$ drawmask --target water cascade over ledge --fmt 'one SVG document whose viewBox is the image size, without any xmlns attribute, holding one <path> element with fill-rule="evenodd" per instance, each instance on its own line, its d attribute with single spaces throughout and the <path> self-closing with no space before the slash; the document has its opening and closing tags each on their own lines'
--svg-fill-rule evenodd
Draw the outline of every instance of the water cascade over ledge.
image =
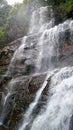
<svg viewBox="0 0 73 130">
<path fill-rule="evenodd" d="M 2 98 L 0 102 L 0 129 L 5 128 L 5 130 L 72 130 L 73 128 L 73 74 L 73 20 L 70 19 L 65 21 L 65 22 L 55 26 L 54 23 L 53 12 L 51 7 L 50 6 L 48 7 L 41 7 L 37 10 L 34 10 L 32 13 L 29 31 L 27 36 L 24 36 L 20 46 L 16 49 L 12 58 L 10 64 L 6 73 L 2 78 L 1 82 L 2 88 L 3 86 Z M 6 84 L 5 83 L 5 78 L 7 79 Z M 9 79 L 7 78 L 9 75 Z"/>
</svg>

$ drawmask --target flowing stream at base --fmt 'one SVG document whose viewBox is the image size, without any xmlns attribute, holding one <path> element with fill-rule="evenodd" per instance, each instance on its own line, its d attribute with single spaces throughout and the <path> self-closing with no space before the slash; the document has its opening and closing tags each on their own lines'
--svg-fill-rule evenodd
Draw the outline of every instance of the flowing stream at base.
<svg viewBox="0 0 73 130">
<path fill-rule="evenodd" d="M 73 114 L 73 67 L 71 66 L 66 66 L 66 64 L 62 63 L 63 66 L 61 66 L 61 61 L 59 65 L 59 58 L 61 55 L 61 50 L 64 51 L 64 49 L 68 49 L 73 43 L 73 20 L 68 20 L 63 23 L 56 26 L 54 24 L 53 12 L 51 8 L 51 7 L 42 7 L 37 10 L 33 11 L 31 20 L 30 27 L 28 35 L 23 38 L 22 43 L 18 49 L 15 52 L 10 64 L 7 72 L 6 75 L 17 76 L 19 76 L 19 80 L 22 75 L 27 75 L 27 76 L 31 75 L 46 73 L 47 76 L 46 76 L 45 80 L 37 92 L 36 92 L 34 100 L 30 103 L 28 109 L 23 114 L 23 118 L 18 127 L 16 130 L 73 130 L 71 129 L 70 128 L 70 120 Z M 47 85 L 48 83 L 49 78 L 50 78 L 50 82 L 48 86 L 47 97 L 47 102 L 45 106 L 43 105 L 38 114 L 33 119 L 34 111 L 34 110 L 38 104 L 41 97 L 43 91 Z M 8 92 L 4 100 L 4 109 L 1 116 L 0 121 L 3 123 L 5 115 L 4 114 L 6 104 L 8 99 L 12 93 L 14 88 L 14 82 L 17 82 L 15 76 L 15 81 L 13 77 L 8 85 Z M 47 16 L 47 8 L 48 8 L 49 14 L 49 19 Z M 66 43 L 66 47 L 65 44 L 63 47 L 61 46 L 63 42 Z M 27 127 L 31 123 L 32 121 L 32 123 L 29 129 Z"/>
</svg>

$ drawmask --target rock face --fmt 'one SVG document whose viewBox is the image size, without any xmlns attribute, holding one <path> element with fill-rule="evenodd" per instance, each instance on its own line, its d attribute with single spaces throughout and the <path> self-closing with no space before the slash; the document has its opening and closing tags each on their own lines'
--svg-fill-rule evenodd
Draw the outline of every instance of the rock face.
<svg viewBox="0 0 73 130">
<path fill-rule="evenodd" d="M 71 117 L 69 130 L 72 130 L 73 128 L 73 114 Z"/>
<path fill-rule="evenodd" d="M 35 95 L 36 93 L 43 83 L 45 79 L 46 74 L 42 74 L 44 75 L 28 76 L 20 76 L 16 78 L 12 79 L 11 80 L 8 84 L 7 82 L 8 85 L 6 86 L 2 86 L 5 87 L 3 91 L 4 96 L 6 94 L 5 90 L 6 91 L 5 89 L 9 87 L 9 84 L 12 88 L 11 93 L 8 97 L 4 107 L 3 110 L 2 121 L 3 119 L 3 124 L 8 127 L 12 130 L 16 128 L 18 123 L 22 118 L 23 115 L 22 115 L 26 110 L 31 102 L 32 102 L 35 97 Z M 47 87 L 45 90 L 44 88 L 44 92 L 43 90 L 42 96 L 40 100 L 41 105 L 43 105 L 43 102 L 47 100 L 45 98 L 47 91 Z M 39 108 L 37 111 L 38 113 Z"/>
<path fill-rule="evenodd" d="M 7 43 L 7 47 L 6 45 L 3 49 L 0 50 L 0 74 L 6 73 L 4 72 L 6 71 L 9 64 L 13 55 L 13 54 L 19 46 L 21 44 L 22 38 L 21 38 L 19 39 L 18 39 L 8 44 Z"/>
<path fill-rule="evenodd" d="M 59 59 L 59 67 L 61 63 L 62 66 L 68 66 L 69 64 L 69 66 L 73 65 L 73 60 L 72 62 L 73 56 L 73 44 L 69 41 L 64 41 L 62 45 L 61 52 Z"/>
<path fill-rule="evenodd" d="M 0 114 L 2 116 L 3 124 L 9 128 L 5 128 L 4 126 L 1 126 L 0 130 L 15 130 L 18 126 L 18 125 L 22 119 L 23 115 L 23 114 L 27 109 L 29 105 L 33 100 L 35 97 L 35 95 L 38 90 L 42 85 L 44 82 L 46 76 L 46 72 L 45 74 L 42 74 L 30 75 L 31 71 L 30 73 L 30 69 L 28 74 L 28 72 L 27 70 L 25 76 L 18 75 L 15 72 L 14 76 L 1 76 L 0 88 L 1 90 L 0 89 L 1 93 L 0 96 L 1 108 L 2 110 L 3 108 L 3 113 L 1 109 L 0 111 L 0 113 L 4 114 L 2 115 Z M 73 49 L 72 45 L 66 45 L 68 44 L 68 40 L 67 42 L 63 42 L 61 49 L 60 59 L 59 60 L 58 64 L 64 65 L 60 63 L 68 64 L 68 62 L 73 64 L 72 57 L 73 57 L 72 53 L 72 47 Z M 45 88 L 43 92 L 42 93 L 39 103 L 34 111 L 35 115 L 34 116 L 35 119 L 36 113 L 37 115 L 38 114 L 42 106 L 45 105 L 45 104 L 47 100 L 47 93 L 49 86 L 50 80 L 49 78 L 48 83 Z M 3 100 L 5 100 L 4 98 L 7 94 L 7 90 L 8 88 L 11 89 L 10 95 L 8 97 L 4 107 L 3 106 Z M 30 129 L 28 128 L 27 128 L 28 130 Z M 69 58 L 70 56 L 70 60 Z M 23 73 L 21 74 L 23 75 Z M 31 65 L 32 67 L 32 64 Z"/>
<path fill-rule="evenodd" d="M 69 35 L 70 31 L 68 28 L 66 35 L 65 33 L 66 31 L 64 30 L 65 37 L 64 35 L 64 38 L 61 34 L 64 32 L 57 32 L 58 30 L 58 28 L 56 28 L 56 32 L 55 31 L 55 28 L 52 28 L 52 31 L 51 29 L 47 31 L 45 30 L 44 34 L 41 35 L 41 31 L 38 35 L 37 33 L 33 35 L 28 35 L 23 42 L 23 43 L 20 47 L 21 40 L 23 39 L 17 39 L 19 40 L 13 42 L 4 48 L 0 51 L 0 66 L 4 71 L 4 73 L 7 69 L 8 66 L 8 71 L 6 73 L 6 74 L 0 76 L 0 121 L 2 122 L 3 126 L 0 126 L 0 130 L 16 130 L 16 129 L 22 120 L 23 116 L 23 112 L 24 114 L 31 103 L 32 103 L 35 97 L 36 93 L 41 87 L 45 80 L 45 78 L 47 74 L 48 68 L 51 68 L 51 65 L 53 65 L 53 68 L 62 67 L 70 65 L 70 66 L 73 65 L 73 42 L 72 38 L 73 34 L 71 34 L 71 40 Z M 37 115 L 42 107 L 43 106 L 44 106 L 47 101 L 47 92 L 49 88 L 50 80 L 51 82 L 51 76 L 48 80 L 47 78 L 47 84 L 46 84 L 44 89 L 42 92 L 41 96 L 37 105 L 34 110 L 34 115 L 33 119 Z M 58 44 L 55 42 L 57 42 L 57 38 L 58 35 Z M 57 33 L 59 34 L 56 36 L 55 33 Z M 59 28 L 61 28 L 60 26 L 59 24 Z M 51 38 L 54 37 L 56 37 L 56 38 Z M 11 60 L 11 64 L 10 61 L 10 59 Z M 29 130 L 29 128 L 26 129 Z M 50 42 L 51 40 L 51 43 L 48 42 Z M 51 52 L 50 50 L 51 48 Z M 54 50 L 54 54 L 53 52 Z M 58 50 L 58 54 L 57 52 Z"/>
<path fill-rule="evenodd" d="M 16 62 L 12 64 L 14 65 L 10 67 L 10 72 L 14 74 L 13 75 L 17 74 L 16 75 L 19 73 L 27 75 L 28 74 L 29 76 L 30 72 L 31 72 L 31 73 L 35 71 L 35 64 L 37 64 L 36 59 L 37 61 L 38 56 L 37 58 L 37 53 L 39 53 L 39 46 L 37 46 L 38 39 L 36 38 L 38 38 L 36 34 L 35 37 L 31 36 L 28 37 L 26 42 L 27 46 L 24 47 L 24 58 L 21 58 L 21 62 L 20 59 L 18 59 L 15 61 L 13 62 Z M 70 41 L 70 36 L 69 31 L 68 29 L 65 37 L 68 37 L 63 40 L 59 39 L 60 44 L 59 47 L 59 53 L 58 57 L 54 56 L 53 55 L 51 60 L 53 65 L 57 67 L 58 66 L 73 65 L 73 61 L 72 60 L 73 56 L 72 52 L 73 54 L 73 45 L 71 39 Z M 5 73 L 7 69 L 13 55 L 16 50 L 20 45 L 22 40 L 22 38 L 18 39 L 8 45 L 1 50 L 0 51 L 0 73 L 1 75 Z M 43 64 L 45 64 L 45 60 L 47 59 L 43 59 Z M 32 55 L 31 53 L 32 51 Z M 42 66 L 43 68 L 43 65 Z"/>
</svg>

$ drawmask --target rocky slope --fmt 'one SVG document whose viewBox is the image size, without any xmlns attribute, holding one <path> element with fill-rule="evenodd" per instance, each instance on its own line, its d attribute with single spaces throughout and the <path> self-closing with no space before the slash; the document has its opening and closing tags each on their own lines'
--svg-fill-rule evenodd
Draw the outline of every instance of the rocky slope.
<svg viewBox="0 0 73 130">
<path fill-rule="evenodd" d="M 28 107 L 30 103 L 31 102 L 32 102 L 35 96 L 36 92 L 43 83 L 45 79 L 46 75 L 46 73 L 42 74 L 30 75 L 27 71 L 26 76 L 17 76 L 17 74 L 13 75 L 15 76 L 1 75 L 0 88 L 0 104 L 1 102 L 0 109 L 0 114 L 2 111 L 2 109 L 4 109 L 3 112 L 4 118 L 3 122 L 4 126 L 1 125 L 0 128 L 0 130 L 13 130 L 13 127 L 16 128 L 18 123 L 22 118 L 22 114 Z M 60 55 L 58 61 L 58 65 L 61 66 L 69 65 L 73 65 L 73 47 L 70 43 L 70 41 L 66 40 L 61 44 L 60 51 Z M 0 63 L 1 69 L 7 70 L 9 63 L 14 52 L 18 47 L 20 44 L 21 39 L 17 39 L 19 40 L 13 42 L 1 50 L 0 57 Z M 40 107 L 46 103 L 47 91 L 47 90 L 49 86 L 50 79 L 48 79 L 48 83 L 43 92 L 39 103 L 37 109 L 34 110 L 37 115 L 38 111 L 39 113 Z M 12 91 L 10 96 L 9 96 L 4 108 L 3 107 L 3 103 L 4 97 L 7 93 L 7 88 L 8 90 L 9 86 L 12 86 L 11 91 Z M 56 60 L 54 56 L 52 59 L 54 64 L 55 64 Z M 28 50 L 29 52 L 29 49 Z M 32 63 L 31 64 L 32 66 Z M 35 118 L 35 115 L 34 116 Z"/>
<path fill-rule="evenodd" d="M 3 47 L 5 48 L 0 49 L 0 74 L 1 74 L 5 73 L 8 68 L 8 66 L 14 53 L 21 43 L 22 39 L 21 37 L 20 39 L 18 39 L 8 44 L 6 45 L 8 46 Z"/>
<path fill-rule="evenodd" d="M 31 102 L 34 100 L 37 90 L 41 87 L 44 82 L 47 72 L 35 73 L 33 75 L 32 71 L 35 72 L 36 56 L 38 53 L 38 49 L 41 48 L 37 45 L 38 37 L 37 35 L 31 36 L 30 35 L 27 37 L 26 46 L 22 49 L 23 45 L 18 51 L 19 53 L 21 48 L 22 50 L 23 51 L 17 55 L 14 55 L 14 52 L 17 50 L 20 45 L 21 44 L 22 38 L 15 41 L 5 47 L 1 50 L 0 51 L 0 71 L 1 69 L 0 78 L 0 114 L 1 120 L 3 124 L 0 124 L 0 130 L 17 130 L 15 129 L 19 126 L 18 125 L 22 120 L 23 114 L 26 110 Z M 52 56 L 51 60 L 52 64 L 56 67 L 55 68 L 59 67 L 58 68 L 66 66 L 73 66 L 73 41 L 71 41 L 69 33 L 69 28 L 65 33 L 65 35 L 63 39 L 61 39 L 62 33 L 61 31 L 60 33 L 58 49 L 59 51 L 58 56 L 54 55 Z M 47 100 L 47 91 L 49 88 L 50 80 L 51 82 L 51 76 L 47 81 L 47 83 L 44 90 L 43 91 L 41 97 L 37 106 L 34 110 L 34 115 L 33 119 L 38 114 L 42 106 L 44 106 Z M 17 57 L 16 58 L 15 61 L 13 58 L 12 64 L 9 65 L 10 62 L 13 56 L 13 55 Z M 45 58 L 43 57 L 42 59 L 44 64 L 45 61 Z M 30 126 L 28 126 L 27 125 L 27 130 L 29 130 L 29 127 L 32 125 L 30 123 Z M 47 36 L 45 34 L 45 40 Z M 23 53 L 25 55 L 19 55 Z M 71 34 L 71 38 L 73 35 L 73 34 Z M 48 48 L 48 43 L 47 46 Z M 43 68 L 43 63 L 42 65 Z M 7 70 L 8 67 L 8 72 Z M 32 44 L 33 43 L 35 44 Z"/>
</svg>

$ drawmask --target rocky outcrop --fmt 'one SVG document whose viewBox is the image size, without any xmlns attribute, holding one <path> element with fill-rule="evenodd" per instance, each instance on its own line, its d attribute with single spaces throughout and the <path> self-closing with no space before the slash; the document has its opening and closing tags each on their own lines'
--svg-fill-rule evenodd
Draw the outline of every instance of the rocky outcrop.
<svg viewBox="0 0 73 130">
<path fill-rule="evenodd" d="M 43 39 L 45 43 L 46 44 L 42 46 L 44 47 L 40 47 L 43 45 L 36 44 L 39 42 L 38 39 L 39 38 L 41 34 L 36 34 L 34 35 L 30 35 L 26 37 L 26 45 L 24 41 L 21 47 L 20 45 L 21 44 L 21 40 L 23 39 L 19 39 L 13 42 L 1 50 L 0 51 L 0 66 L 4 71 L 4 73 L 7 69 L 8 66 L 8 71 L 7 70 L 6 74 L 0 76 L 0 114 L 3 125 L 1 128 L 3 130 L 16 130 L 16 129 L 21 121 L 22 121 L 23 115 L 26 111 L 29 106 L 29 104 L 31 104 L 35 98 L 36 93 L 41 87 L 45 80 L 46 74 L 48 70 L 51 66 L 53 64 L 54 67 L 61 67 L 71 65 L 73 65 L 73 45 L 71 40 L 67 37 L 62 39 L 62 37 L 61 36 L 59 40 L 59 44 L 58 46 L 55 42 L 55 49 L 56 53 L 58 49 L 59 54 L 55 53 L 53 54 L 50 60 L 49 59 L 49 55 L 50 53 L 47 54 L 48 50 L 49 50 L 48 46 L 50 47 L 48 42 L 45 42 L 47 37 L 48 37 L 46 33 L 46 35 L 44 35 Z M 51 78 L 51 76 L 48 80 L 47 78 L 47 84 L 46 84 L 44 89 L 39 100 L 39 102 L 33 111 L 33 119 L 38 114 L 43 105 L 45 105 L 47 100 L 47 91 L 48 91 Z M 38 63 L 39 65 L 38 59 L 40 60 L 41 66 L 42 69 L 38 69 L 40 71 L 36 71 L 37 67 L 38 68 Z M 18 49 L 14 56 L 12 60 L 11 59 L 16 49 Z M 68 29 L 67 31 L 68 33 L 65 34 L 69 34 L 69 31 Z M 40 55 L 42 55 L 43 56 L 39 58 Z M 47 64 L 45 68 L 45 63 Z M 13 62 L 10 63 L 10 60 L 11 61 Z M 20 46 L 20 48 L 18 48 L 19 46 Z M 51 64 L 49 63 L 50 61 L 51 63 Z M 26 129 L 29 130 L 29 128 Z M 43 52 L 42 50 L 43 48 Z"/>
<path fill-rule="evenodd" d="M 26 110 L 31 102 L 33 102 L 33 101 L 35 97 L 35 95 L 38 90 L 42 85 L 44 82 L 46 75 L 47 74 L 41 74 L 41 75 L 25 76 L 20 76 L 13 79 L 11 79 L 11 81 L 7 84 L 8 86 L 5 86 L 4 90 L 3 88 L 3 92 L 4 96 L 6 94 L 5 89 L 9 87 L 10 86 L 13 86 L 9 89 L 11 89 L 11 93 L 8 97 L 4 107 L 3 108 L 3 124 L 9 128 L 11 130 L 15 129 L 13 130 L 15 130 L 16 127 L 17 129 L 18 123 L 21 119 L 22 121 L 23 114 Z M 37 114 L 41 108 L 44 103 L 46 103 L 47 99 L 46 97 L 47 95 L 47 91 L 49 87 L 49 84 L 48 84 L 47 85 L 43 91 L 40 101 L 38 105 L 35 109 L 34 112 L 35 110 L 34 118 L 36 113 Z M 48 82 L 49 83 L 50 80 L 48 80 Z M 2 114 L 2 111 L 1 112 Z"/>
<path fill-rule="evenodd" d="M 61 66 L 73 66 L 73 59 L 72 61 L 73 57 L 73 46 L 72 42 L 68 41 L 70 40 L 67 40 L 63 41 L 62 45 L 60 49 L 61 49 L 61 53 L 60 54 L 59 59 L 58 62 L 59 60 L 58 65 Z"/>
<path fill-rule="evenodd" d="M 5 73 L 5 72 L 7 69 L 13 55 L 13 54 L 15 51 L 19 46 L 21 44 L 22 38 L 18 39 L 8 44 L 6 44 L 8 45 L 3 48 L 4 49 L 0 49 L 0 75 Z"/>
<path fill-rule="evenodd" d="M 71 45 L 69 41 L 67 40 L 65 40 L 62 45 L 62 50 L 60 51 L 64 52 L 68 50 L 70 47 L 71 49 Z"/>
</svg>

